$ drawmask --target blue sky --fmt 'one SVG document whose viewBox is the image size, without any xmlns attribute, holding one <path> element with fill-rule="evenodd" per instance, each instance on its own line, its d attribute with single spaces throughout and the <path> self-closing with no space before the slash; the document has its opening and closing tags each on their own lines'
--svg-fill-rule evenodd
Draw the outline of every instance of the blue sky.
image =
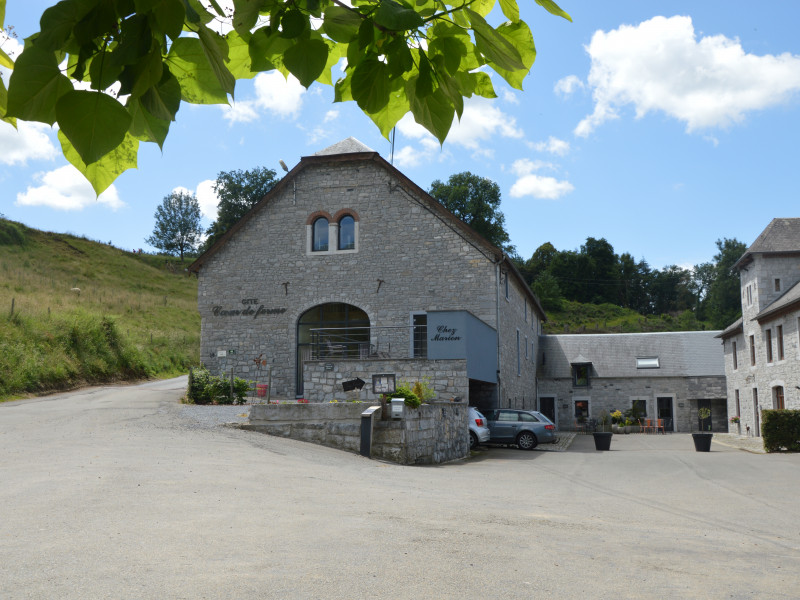
<svg viewBox="0 0 800 600">
<path fill-rule="evenodd" d="M 520 93 L 493 75 L 497 100 L 468 100 L 462 122 L 455 124 L 443 148 L 408 117 L 399 124 L 393 164 L 423 188 L 465 169 L 499 183 L 508 232 L 523 259 L 548 240 L 559 250 L 578 249 L 588 236 L 606 238 L 618 253 L 628 252 L 658 268 L 671 264 L 689 266 L 713 259 L 717 238 L 736 238 L 749 245 L 773 218 L 798 216 L 798 144 L 800 140 L 800 2 L 632 1 L 598 2 L 564 0 L 559 4 L 573 16 L 573 24 L 548 14 L 529 0 L 522 0 L 522 16 L 532 28 L 539 56 Z M 267 166 L 281 174 L 279 159 L 293 167 L 300 159 L 351 135 L 389 159 L 390 145 L 354 103 L 334 104 L 332 88 L 315 83 L 308 91 L 274 72 L 238 84 L 233 107 L 182 105 L 162 152 L 154 144 L 142 144 L 138 169 L 125 172 L 100 199 L 61 155 L 54 130 L 46 126 L 23 124 L 18 131 L 0 122 L 0 214 L 42 230 L 74 233 L 129 249 L 148 248 L 144 241 L 152 232 L 156 207 L 176 187 L 196 191 L 209 225 L 216 211 L 211 186 L 219 171 Z M 20 40 L 38 30 L 38 18 L 51 1 L 8 0 L 5 24 L 13 26 Z M 17 42 L 9 40 L 2 46 L 10 54 Z"/>
</svg>

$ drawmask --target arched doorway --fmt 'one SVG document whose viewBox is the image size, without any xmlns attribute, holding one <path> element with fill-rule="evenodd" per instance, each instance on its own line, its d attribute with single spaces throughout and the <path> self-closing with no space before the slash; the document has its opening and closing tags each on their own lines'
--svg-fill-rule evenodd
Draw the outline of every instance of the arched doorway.
<svg viewBox="0 0 800 600">
<path fill-rule="evenodd" d="M 329 358 L 333 360 L 347 358 L 359 358 L 359 350 L 363 344 L 370 344 L 370 321 L 366 312 L 355 306 L 343 303 L 326 303 L 314 307 L 305 312 L 299 317 L 297 325 L 296 396 L 303 397 L 303 361 L 310 359 L 322 359 Z"/>
</svg>

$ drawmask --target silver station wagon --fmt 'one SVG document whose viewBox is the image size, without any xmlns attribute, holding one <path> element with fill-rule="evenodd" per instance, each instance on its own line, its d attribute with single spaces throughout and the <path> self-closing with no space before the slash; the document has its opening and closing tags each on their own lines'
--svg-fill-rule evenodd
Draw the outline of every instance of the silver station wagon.
<svg viewBox="0 0 800 600">
<path fill-rule="evenodd" d="M 532 450 L 540 443 L 554 443 L 556 439 L 555 425 L 540 412 L 509 409 L 493 409 L 482 411 L 488 422 L 490 437 L 489 443 L 508 444 L 516 444 L 520 449 Z"/>
</svg>

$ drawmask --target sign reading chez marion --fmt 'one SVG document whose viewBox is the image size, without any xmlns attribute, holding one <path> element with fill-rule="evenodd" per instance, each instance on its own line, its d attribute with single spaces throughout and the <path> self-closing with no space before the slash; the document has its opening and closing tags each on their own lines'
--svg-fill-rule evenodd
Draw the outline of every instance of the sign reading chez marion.
<svg viewBox="0 0 800 600">
<path fill-rule="evenodd" d="M 454 327 L 448 327 L 444 325 L 440 325 L 436 327 L 436 332 L 430 339 L 431 342 L 459 341 L 463 338 L 457 334 L 458 329 Z"/>
<path fill-rule="evenodd" d="M 251 316 L 255 319 L 261 315 L 281 314 L 287 311 L 287 308 L 266 308 L 263 304 L 259 305 L 258 299 L 251 298 L 240 301 L 245 308 L 239 309 L 225 309 L 221 306 L 217 305 L 212 307 L 212 314 L 216 317 L 233 317 L 242 316 L 240 317 Z"/>
</svg>

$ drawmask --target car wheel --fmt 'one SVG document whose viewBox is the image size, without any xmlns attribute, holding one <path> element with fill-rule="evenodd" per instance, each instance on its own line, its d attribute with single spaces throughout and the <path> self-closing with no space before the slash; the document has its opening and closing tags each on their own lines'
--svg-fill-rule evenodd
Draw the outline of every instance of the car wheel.
<svg viewBox="0 0 800 600">
<path fill-rule="evenodd" d="M 538 441 L 536 437 L 532 432 L 528 431 L 522 431 L 518 436 L 516 441 L 517 445 L 520 449 L 527 450 L 533 450 L 538 445 Z"/>
<path fill-rule="evenodd" d="M 469 449 L 471 450 L 475 448 L 479 445 L 479 441 L 477 437 L 474 433 L 470 431 L 469 438 Z"/>
</svg>

